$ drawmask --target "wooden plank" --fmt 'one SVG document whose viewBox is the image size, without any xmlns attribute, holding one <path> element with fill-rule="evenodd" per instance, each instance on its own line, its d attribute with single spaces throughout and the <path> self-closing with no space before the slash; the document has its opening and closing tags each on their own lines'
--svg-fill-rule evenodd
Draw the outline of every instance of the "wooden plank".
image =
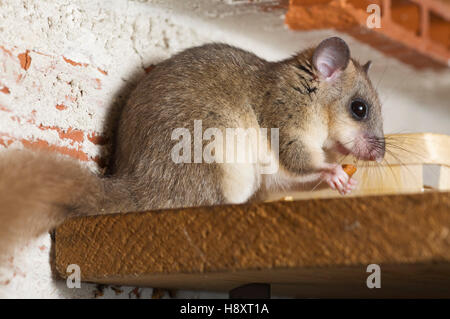
<svg viewBox="0 0 450 319">
<path fill-rule="evenodd" d="M 356 172 L 354 176 L 359 182 L 359 186 L 355 191 L 353 195 L 355 196 L 379 194 L 393 194 L 418 193 L 423 190 L 423 165 L 396 165 L 381 167 L 363 167 Z"/>
<path fill-rule="evenodd" d="M 439 190 L 449 190 L 450 186 L 445 186 L 448 180 L 446 167 L 450 167 L 450 136 L 441 134 L 427 133 L 412 133 L 410 134 L 395 134 L 386 136 L 387 152 L 384 161 L 381 163 L 360 161 L 351 156 L 347 156 L 340 161 L 344 163 L 353 163 L 359 168 L 354 176 L 359 182 L 358 188 L 348 196 L 356 196 L 415 193 L 423 191 L 423 164 L 442 165 Z M 270 194 L 267 200 L 271 201 L 290 196 L 294 199 L 329 198 L 340 197 L 339 192 L 329 189 L 325 189 L 316 183 L 301 185 L 296 189 L 286 192 Z"/>
<path fill-rule="evenodd" d="M 428 133 L 412 133 L 408 134 L 398 134 L 386 135 L 386 153 L 383 165 L 405 165 L 418 164 L 416 165 L 428 164 L 445 165 L 450 166 L 450 136 L 442 134 Z M 364 166 L 380 166 L 378 163 L 370 162 L 365 162 Z"/>
<path fill-rule="evenodd" d="M 56 230 L 55 249 L 57 272 L 65 278 L 68 264 L 80 265 L 82 280 L 103 283 L 225 291 L 244 284 L 259 282 L 272 284 L 273 294 L 310 297 L 357 296 L 393 297 L 398 296 L 450 296 L 450 193 L 430 192 L 419 194 L 331 199 L 318 199 L 288 202 L 277 202 L 258 204 L 232 205 L 86 217 L 69 220 Z M 381 265 L 382 289 L 367 289 L 365 282 L 367 277 L 366 268 L 369 263 Z"/>
<path fill-rule="evenodd" d="M 440 167 L 439 184 L 439 190 L 450 190 L 450 166 L 443 165 Z"/>
<path fill-rule="evenodd" d="M 450 267 L 449 263 L 403 264 L 384 264 L 380 264 L 381 272 L 381 289 L 369 289 L 366 284 L 367 277 L 371 274 L 367 272 L 367 265 L 338 267 L 287 268 L 283 269 L 277 268 L 269 270 L 264 269 L 258 270 L 219 272 L 192 274 L 159 274 L 155 275 L 147 274 L 124 278 L 120 276 L 96 280 L 101 283 L 138 286 L 161 287 L 169 289 L 189 289 L 227 292 L 245 283 L 270 283 L 272 296 L 303 298 L 450 298 Z"/>
<path fill-rule="evenodd" d="M 370 195 L 397 194 L 418 193 L 423 191 L 423 165 L 397 165 L 376 167 L 372 166 L 360 167 L 353 176 L 359 183 L 358 188 L 351 193 L 345 196 L 358 197 Z M 289 196 L 296 200 L 302 199 L 325 198 L 342 197 L 339 192 L 326 187 L 326 182 L 316 183 L 304 185 L 298 190 L 286 191 L 278 193 L 273 193 L 268 196 L 268 201 L 278 200 L 285 197 Z M 441 190 L 445 190 L 445 188 L 438 188 Z"/>
</svg>

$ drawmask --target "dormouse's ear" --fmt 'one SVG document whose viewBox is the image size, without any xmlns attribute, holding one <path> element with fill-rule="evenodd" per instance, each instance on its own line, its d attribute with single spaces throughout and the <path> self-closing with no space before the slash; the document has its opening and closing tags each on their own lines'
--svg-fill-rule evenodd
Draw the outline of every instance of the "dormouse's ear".
<svg viewBox="0 0 450 319">
<path fill-rule="evenodd" d="M 365 73 L 369 73 L 368 72 L 372 63 L 373 62 L 369 60 L 366 64 L 362 65 L 364 66 L 362 67 L 365 72 Z"/>
<path fill-rule="evenodd" d="M 329 81 L 335 78 L 339 71 L 344 70 L 347 66 L 349 62 L 350 58 L 350 51 L 348 46 L 345 41 L 340 38 L 336 37 L 332 37 L 324 40 L 317 46 L 312 57 L 312 61 L 315 67 L 319 72 L 322 77 Z"/>
</svg>

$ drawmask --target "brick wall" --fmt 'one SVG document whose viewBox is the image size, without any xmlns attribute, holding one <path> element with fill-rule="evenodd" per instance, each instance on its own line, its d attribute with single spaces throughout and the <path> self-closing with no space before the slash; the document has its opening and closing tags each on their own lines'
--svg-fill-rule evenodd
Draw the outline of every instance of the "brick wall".
<svg viewBox="0 0 450 319">
<path fill-rule="evenodd" d="M 3 43 L 0 47 L 0 66 L 2 73 L 0 81 L 0 116 L 1 120 L 0 145 L 4 147 L 15 145 L 19 147 L 51 149 L 76 158 L 83 161 L 94 161 L 99 162 L 99 146 L 105 144 L 107 140 L 102 134 L 102 128 L 98 119 L 103 117 L 108 108 L 108 98 L 103 83 L 108 76 L 108 72 L 96 66 L 71 60 L 62 55 L 58 56 L 35 50 L 31 48 L 19 48 Z"/>
<path fill-rule="evenodd" d="M 177 24 L 176 17 L 170 17 L 138 3 L 128 7 L 126 0 L 104 3 L 100 1 L 22 1 L 0 2 L 0 82 L 0 149 L 10 147 L 40 148 L 52 150 L 78 159 L 88 164 L 92 168 L 105 165 L 102 155 L 107 154 L 111 123 L 116 110 L 120 108 L 133 85 L 145 72 L 151 64 L 161 61 L 182 48 L 204 42 L 194 29 Z"/>
<path fill-rule="evenodd" d="M 417 68 L 427 68 L 442 69 L 448 67 L 450 59 L 450 2 L 439 0 L 324 0 L 317 1 L 307 0 L 290 0 L 289 10 L 286 16 L 286 23 L 291 29 L 303 30 L 333 28 L 347 33 L 387 54 L 396 58 Z M 367 12 L 367 8 L 373 4 L 379 5 L 381 17 L 380 28 L 367 29 L 367 18 L 373 11 Z"/>
</svg>

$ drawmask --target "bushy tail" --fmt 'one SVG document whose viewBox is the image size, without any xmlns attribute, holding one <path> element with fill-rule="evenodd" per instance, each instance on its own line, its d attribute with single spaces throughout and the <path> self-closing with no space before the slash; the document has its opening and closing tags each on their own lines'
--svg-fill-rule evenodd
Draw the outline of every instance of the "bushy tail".
<svg viewBox="0 0 450 319">
<path fill-rule="evenodd" d="M 69 217 L 74 216 L 116 212 L 134 209 L 124 182 L 113 179 L 99 177 L 80 165 L 77 161 L 50 153 L 19 150 L 8 150 L 0 152 L 0 256 L 9 251 L 19 243 L 29 239 L 53 228 Z"/>
</svg>

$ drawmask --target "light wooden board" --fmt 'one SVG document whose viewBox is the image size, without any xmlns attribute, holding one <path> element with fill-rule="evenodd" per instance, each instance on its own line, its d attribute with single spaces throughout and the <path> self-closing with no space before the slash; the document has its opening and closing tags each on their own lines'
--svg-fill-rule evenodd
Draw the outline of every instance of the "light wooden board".
<svg viewBox="0 0 450 319">
<path fill-rule="evenodd" d="M 359 183 L 357 188 L 345 197 L 358 197 L 370 195 L 419 193 L 423 191 L 423 165 L 410 164 L 412 165 L 396 165 L 380 167 L 360 167 L 353 176 Z M 325 182 L 318 183 L 303 186 L 298 190 L 286 191 L 279 193 L 273 193 L 268 196 L 268 201 L 278 200 L 285 197 L 289 196 L 296 200 L 302 199 L 323 198 L 342 198 L 338 191 L 328 188 Z M 442 183 L 438 189 L 445 189 Z M 307 191 L 313 189 L 318 184 L 318 188 L 312 191 Z"/>
<path fill-rule="evenodd" d="M 441 165 L 440 176 L 438 186 L 439 190 L 450 190 L 448 170 L 450 159 L 450 136 L 431 133 L 412 133 L 410 134 L 395 134 L 386 136 L 386 156 L 382 163 L 360 161 L 349 155 L 341 159 L 342 163 L 354 164 L 357 168 L 354 178 L 359 181 L 358 188 L 348 196 L 356 196 L 415 193 L 422 192 L 424 188 L 423 181 L 423 165 Z M 268 201 L 276 200 L 288 196 L 297 199 L 326 198 L 340 197 L 339 193 L 328 188 L 322 189 L 325 183 L 321 182 L 322 186 L 317 183 L 302 185 L 297 189 L 286 192 L 269 194 Z"/>
<path fill-rule="evenodd" d="M 450 166 L 442 165 L 440 168 L 439 185 L 439 189 L 442 190 L 450 190 Z"/>
<path fill-rule="evenodd" d="M 67 277 L 66 269 L 69 264 L 79 264 L 83 281 L 103 283 L 226 291 L 239 285 L 257 281 L 271 283 L 275 294 L 308 297 L 347 297 L 450 296 L 450 193 L 431 192 L 422 194 L 331 199 L 318 199 L 288 202 L 221 206 L 86 217 L 69 220 L 57 229 L 55 240 L 56 268 L 61 277 Z M 365 287 L 367 264 L 380 264 L 382 273 L 382 288 L 375 292 Z"/>
</svg>

